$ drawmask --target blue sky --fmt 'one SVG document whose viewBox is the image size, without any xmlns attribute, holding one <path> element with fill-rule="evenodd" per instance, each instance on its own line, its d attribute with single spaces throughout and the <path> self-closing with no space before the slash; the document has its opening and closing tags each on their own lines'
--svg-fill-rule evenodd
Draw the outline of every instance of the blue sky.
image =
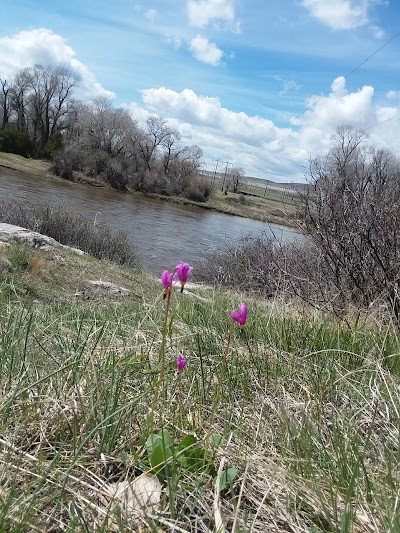
<svg viewBox="0 0 400 533">
<path fill-rule="evenodd" d="M 10 77 L 20 68 L 37 63 L 45 64 L 67 63 L 81 74 L 82 80 L 79 96 L 86 99 L 104 96 L 112 98 L 114 106 L 125 106 L 140 123 L 151 114 L 163 116 L 179 129 L 184 144 L 199 144 L 203 149 L 206 162 L 210 169 L 214 158 L 229 161 L 245 170 L 246 174 L 278 181 L 303 181 L 308 158 L 321 154 L 330 146 L 336 127 L 346 124 L 359 129 L 369 128 L 371 142 L 399 151 L 400 117 L 392 119 L 400 112 L 400 35 L 345 81 L 340 80 L 400 30 L 400 0 L 150 0 L 144 4 L 134 0 L 95 1 L 79 0 L 2 0 L 0 7 L 0 78 Z M 328 94 L 297 120 L 288 124 L 324 93 Z M 370 127 L 388 119 L 382 126 Z"/>
</svg>

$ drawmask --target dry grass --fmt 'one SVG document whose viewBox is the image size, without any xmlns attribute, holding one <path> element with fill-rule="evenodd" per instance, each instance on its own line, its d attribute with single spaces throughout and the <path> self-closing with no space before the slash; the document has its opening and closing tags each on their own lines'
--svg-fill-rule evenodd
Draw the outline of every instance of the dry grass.
<svg viewBox="0 0 400 533">
<path fill-rule="evenodd" d="M 51 174 L 50 169 L 50 163 L 45 161 L 30 158 L 26 158 L 22 156 L 15 154 L 0 152 L 0 166 L 20 171 L 31 175 L 46 176 Z"/>
<path fill-rule="evenodd" d="M 35 205 L 25 202 L 8 202 L 3 199 L 0 203 L 0 222 L 20 226 L 53 238 L 63 245 L 72 246 L 96 257 L 113 261 L 120 264 L 128 265 L 133 268 L 138 268 L 140 263 L 139 253 L 137 249 L 132 243 L 126 232 L 122 231 L 114 231 L 106 225 L 93 222 L 80 215 L 74 213 L 62 205 L 52 204 Z"/>
<path fill-rule="evenodd" d="M 155 413 L 149 416 L 157 376 L 164 305 L 158 280 L 105 262 L 65 252 L 37 252 L 43 259 L 25 260 L 33 251 L 11 248 L 4 251 L 13 269 L 0 277 L 0 412 L 2 427 L 0 438 L 0 529 L 7 531 L 152 531 L 212 532 L 222 522 L 225 531 L 316 533 L 329 532 L 397 532 L 400 483 L 398 453 L 400 414 L 400 345 L 396 326 L 373 319 L 355 321 L 351 328 L 298 304 L 248 299 L 249 319 L 243 334 L 234 329 L 225 373 L 220 372 L 230 322 L 229 311 L 242 299 L 242 295 L 194 289 L 173 294 L 170 325 L 167 343 L 167 374 Z M 162 498 L 158 509 L 129 512 L 107 500 L 107 486 L 117 481 L 132 480 L 151 470 L 143 443 L 151 431 L 149 420 L 169 431 L 175 443 L 186 435 L 194 435 L 197 443 L 205 448 L 208 467 L 189 470 L 172 458 L 170 474 L 162 480 Z M 86 289 L 87 280 L 100 278 L 122 284 L 132 291 L 127 297 L 112 297 L 100 291 L 75 295 L 76 288 Z M 227 467 L 238 469 L 234 481 L 220 492 L 218 477 Z M 184 352 L 189 364 L 182 374 L 175 373 L 175 354 Z M 223 438 L 216 448 L 209 439 L 218 432 Z"/>
</svg>

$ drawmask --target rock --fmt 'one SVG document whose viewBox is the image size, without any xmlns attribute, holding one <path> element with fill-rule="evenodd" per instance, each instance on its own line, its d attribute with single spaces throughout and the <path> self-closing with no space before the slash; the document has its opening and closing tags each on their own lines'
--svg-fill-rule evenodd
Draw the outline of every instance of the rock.
<svg viewBox="0 0 400 533">
<path fill-rule="evenodd" d="M 11 263 L 7 258 L 0 256 L 0 272 L 3 271 L 12 271 L 12 265 Z"/>
<path fill-rule="evenodd" d="M 88 282 L 92 285 L 97 286 L 106 290 L 107 293 L 114 295 L 119 295 L 126 296 L 130 294 L 130 290 L 123 287 L 117 285 L 117 284 L 110 282 L 98 280 L 88 280 Z"/>
<path fill-rule="evenodd" d="M 71 250 L 80 255 L 87 255 L 81 250 L 75 248 L 63 245 L 54 239 L 45 235 L 39 233 L 19 226 L 4 223 L 0 223 L 0 243 L 7 243 L 11 240 L 14 239 L 30 246 L 41 249 L 50 249 L 56 247 L 65 248 Z"/>
<path fill-rule="evenodd" d="M 159 507 L 161 499 L 162 488 L 160 482 L 155 475 L 144 473 L 131 482 L 125 481 L 109 484 L 105 484 L 103 488 L 103 492 L 100 497 L 100 501 L 107 507 L 110 503 L 110 499 L 113 504 L 120 505 L 124 513 L 135 516 L 138 511 L 145 510 L 152 512 L 156 511 Z"/>
</svg>

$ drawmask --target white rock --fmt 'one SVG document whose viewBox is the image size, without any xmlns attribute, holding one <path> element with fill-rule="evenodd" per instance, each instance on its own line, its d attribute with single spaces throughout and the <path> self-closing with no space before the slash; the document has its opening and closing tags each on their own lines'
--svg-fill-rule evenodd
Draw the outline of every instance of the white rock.
<svg viewBox="0 0 400 533">
<path fill-rule="evenodd" d="M 110 282 L 98 280 L 88 280 L 88 282 L 92 285 L 100 287 L 104 289 L 109 293 L 111 294 L 128 295 L 130 294 L 130 290 L 123 287 L 117 285 L 117 284 Z"/>
<path fill-rule="evenodd" d="M 150 474 L 144 473 L 131 482 L 125 481 L 105 485 L 103 495 L 105 496 L 104 503 L 108 503 L 109 497 L 115 503 L 121 505 L 125 513 L 130 514 L 134 514 L 138 511 L 147 509 L 154 512 L 160 504 L 161 496 L 161 484 L 157 477 Z"/>
<path fill-rule="evenodd" d="M 42 249 L 48 249 L 58 247 L 69 249 L 80 255 L 87 255 L 81 250 L 75 248 L 63 245 L 54 239 L 40 233 L 18 226 L 4 223 L 0 223 L 0 243 L 8 243 L 10 240 L 15 239 L 30 246 Z"/>
</svg>

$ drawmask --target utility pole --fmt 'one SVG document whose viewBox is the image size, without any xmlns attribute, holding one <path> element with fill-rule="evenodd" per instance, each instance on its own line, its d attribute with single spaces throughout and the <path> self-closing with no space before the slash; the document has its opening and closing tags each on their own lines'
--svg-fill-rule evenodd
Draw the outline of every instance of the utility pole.
<svg viewBox="0 0 400 533">
<path fill-rule="evenodd" d="M 226 162 L 222 162 L 222 163 L 226 163 L 226 165 L 223 180 L 222 184 L 221 191 L 223 191 L 227 174 L 229 164 L 230 165 L 233 167 L 233 163 Z"/>
<path fill-rule="evenodd" d="M 202 179 L 203 178 L 205 177 L 205 173 L 207 166 L 206 162 L 205 164 L 204 162 L 201 168 L 201 169 L 200 173 Z"/>
<path fill-rule="evenodd" d="M 213 186 L 216 178 L 216 176 L 218 165 L 220 160 L 218 159 L 216 160 L 211 161 L 214 163 L 214 162 L 216 163 L 215 166 L 214 172 L 212 180 L 212 184 Z"/>
</svg>

